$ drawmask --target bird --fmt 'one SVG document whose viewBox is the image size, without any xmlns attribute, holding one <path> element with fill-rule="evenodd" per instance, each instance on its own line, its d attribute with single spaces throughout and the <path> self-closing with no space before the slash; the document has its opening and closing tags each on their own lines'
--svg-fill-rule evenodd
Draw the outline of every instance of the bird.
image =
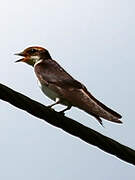
<svg viewBox="0 0 135 180">
<path fill-rule="evenodd" d="M 34 71 L 37 77 L 40 87 L 44 94 L 54 101 L 54 103 L 48 106 L 48 107 L 52 108 L 54 105 L 61 104 L 66 106 L 67 107 L 59 112 L 64 113 L 72 107 L 76 107 L 82 110 L 96 118 L 101 125 L 103 125 L 102 119 L 117 123 L 122 123 L 121 119 L 122 117 L 120 114 L 113 110 L 108 107 L 94 97 L 87 89 L 82 83 L 75 79 L 67 72 L 54 60 L 52 58 L 48 50 L 42 47 L 37 46 L 33 46 L 25 49 L 21 52 L 14 55 L 16 55 L 24 57 L 14 62 L 24 62 L 33 67 L 34 67 Z"/>
</svg>

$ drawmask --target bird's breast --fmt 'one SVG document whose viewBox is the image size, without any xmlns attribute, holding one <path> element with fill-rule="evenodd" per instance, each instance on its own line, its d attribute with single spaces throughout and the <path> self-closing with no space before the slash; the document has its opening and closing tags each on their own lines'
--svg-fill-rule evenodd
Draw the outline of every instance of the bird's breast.
<svg viewBox="0 0 135 180">
<path fill-rule="evenodd" d="M 60 95 L 53 91 L 44 84 L 40 83 L 40 81 L 38 81 L 38 83 L 43 93 L 49 98 L 54 101 L 56 101 L 56 98 L 59 98 L 60 100 L 60 104 L 66 105 L 67 106 L 71 105 L 68 101 L 60 97 Z"/>
<path fill-rule="evenodd" d="M 41 84 L 39 80 L 38 83 L 42 91 L 46 96 L 55 101 L 56 99 L 57 97 L 58 99 L 58 94 L 50 89 L 51 88 L 47 88 L 49 87 L 44 84 Z"/>
</svg>

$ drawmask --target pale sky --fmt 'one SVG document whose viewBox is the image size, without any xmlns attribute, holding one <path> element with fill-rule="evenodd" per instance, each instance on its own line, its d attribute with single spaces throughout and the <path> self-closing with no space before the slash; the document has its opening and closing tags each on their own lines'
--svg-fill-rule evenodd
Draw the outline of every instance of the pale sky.
<svg viewBox="0 0 135 180">
<path fill-rule="evenodd" d="M 28 0 L 19 1 L 15 0 L 5 0 L 1 2 L 0 11 L 0 37 L 1 59 L 0 82 L 46 105 L 52 103 L 41 91 L 38 86 L 36 77 L 32 68 L 25 64 L 21 63 L 15 64 L 14 61 L 18 59 L 14 54 L 21 51 L 28 46 L 39 45 L 48 49 L 52 57 L 66 69 L 74 77 L 86 85 L 88 90 L 97 98 L 105 104 L 122 114 L 123 125 L 114 124 L 103 120 L 105 128 L 102 128 L 94 118 L 86 113 L 73 107 L 66 115 L 91 128 L 123 144 L 135 149 L 135 139 L 134 134 L 135 120 L 134 115 L 135 109 L 135 83 L 135 49 L 135 1 L 131 0 L 83 0 L 85 1 L 77 0 L 40 0 L 36 1 Z M 61 130 L 39 120 L 35 117 L 6 103 L 1 100 L 0 107 L 0 113 L 1 117 L 0 124 L 0 179 L 5 180 L 27 180 L 48 179 L 63 180 L 75 179 L 79 180 L 86 179 L 92 179 L 97 180 L 101 179 L 106 180 L 123 179 L 121 180 L 135 179 L 135 171 L 133 166 L 90 145 L 68 134 Z M 59 110 L 64 107 L 60 106 L 55 108 Z"/>
</svg>

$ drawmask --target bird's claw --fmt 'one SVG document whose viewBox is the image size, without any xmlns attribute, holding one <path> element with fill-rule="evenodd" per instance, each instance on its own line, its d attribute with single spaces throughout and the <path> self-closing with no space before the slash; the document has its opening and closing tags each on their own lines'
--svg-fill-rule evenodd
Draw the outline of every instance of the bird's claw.
<svg viewBox="0 0 135 180">
<path fill-rule="evenodd" d="M 63 110 L 58 112 L 61 113 L 63 115 L 65 115 L 65 112 Z"/>
</svg>

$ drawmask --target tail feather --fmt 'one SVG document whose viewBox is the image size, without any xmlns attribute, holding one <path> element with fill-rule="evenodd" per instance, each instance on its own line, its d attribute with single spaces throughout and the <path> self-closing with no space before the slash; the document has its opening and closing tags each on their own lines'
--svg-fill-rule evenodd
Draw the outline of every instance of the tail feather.
<svg viewBox="0 0 135 180">
<path fill-rule="evenodd" d="M 85 94 L 86 92 L 90 99 L 89 103 L 87 100 L 87 106 L 84 107 L 83 110 L 92 115 L 98 120 L 101 125 L 103 125 L 102 123 L 102 119 L 101 121 L 100 117 L 105 119 L 109 121 L 111 121 L 117 123 L 122 123 L 122 121 L 118 120 L 123 117 L 118 113 L 106 106 L 95 98 L 94 96 L 85 89 Z M 93 107 L 92 104 L 92 100 L 93 102 Z"/>
</svg>

